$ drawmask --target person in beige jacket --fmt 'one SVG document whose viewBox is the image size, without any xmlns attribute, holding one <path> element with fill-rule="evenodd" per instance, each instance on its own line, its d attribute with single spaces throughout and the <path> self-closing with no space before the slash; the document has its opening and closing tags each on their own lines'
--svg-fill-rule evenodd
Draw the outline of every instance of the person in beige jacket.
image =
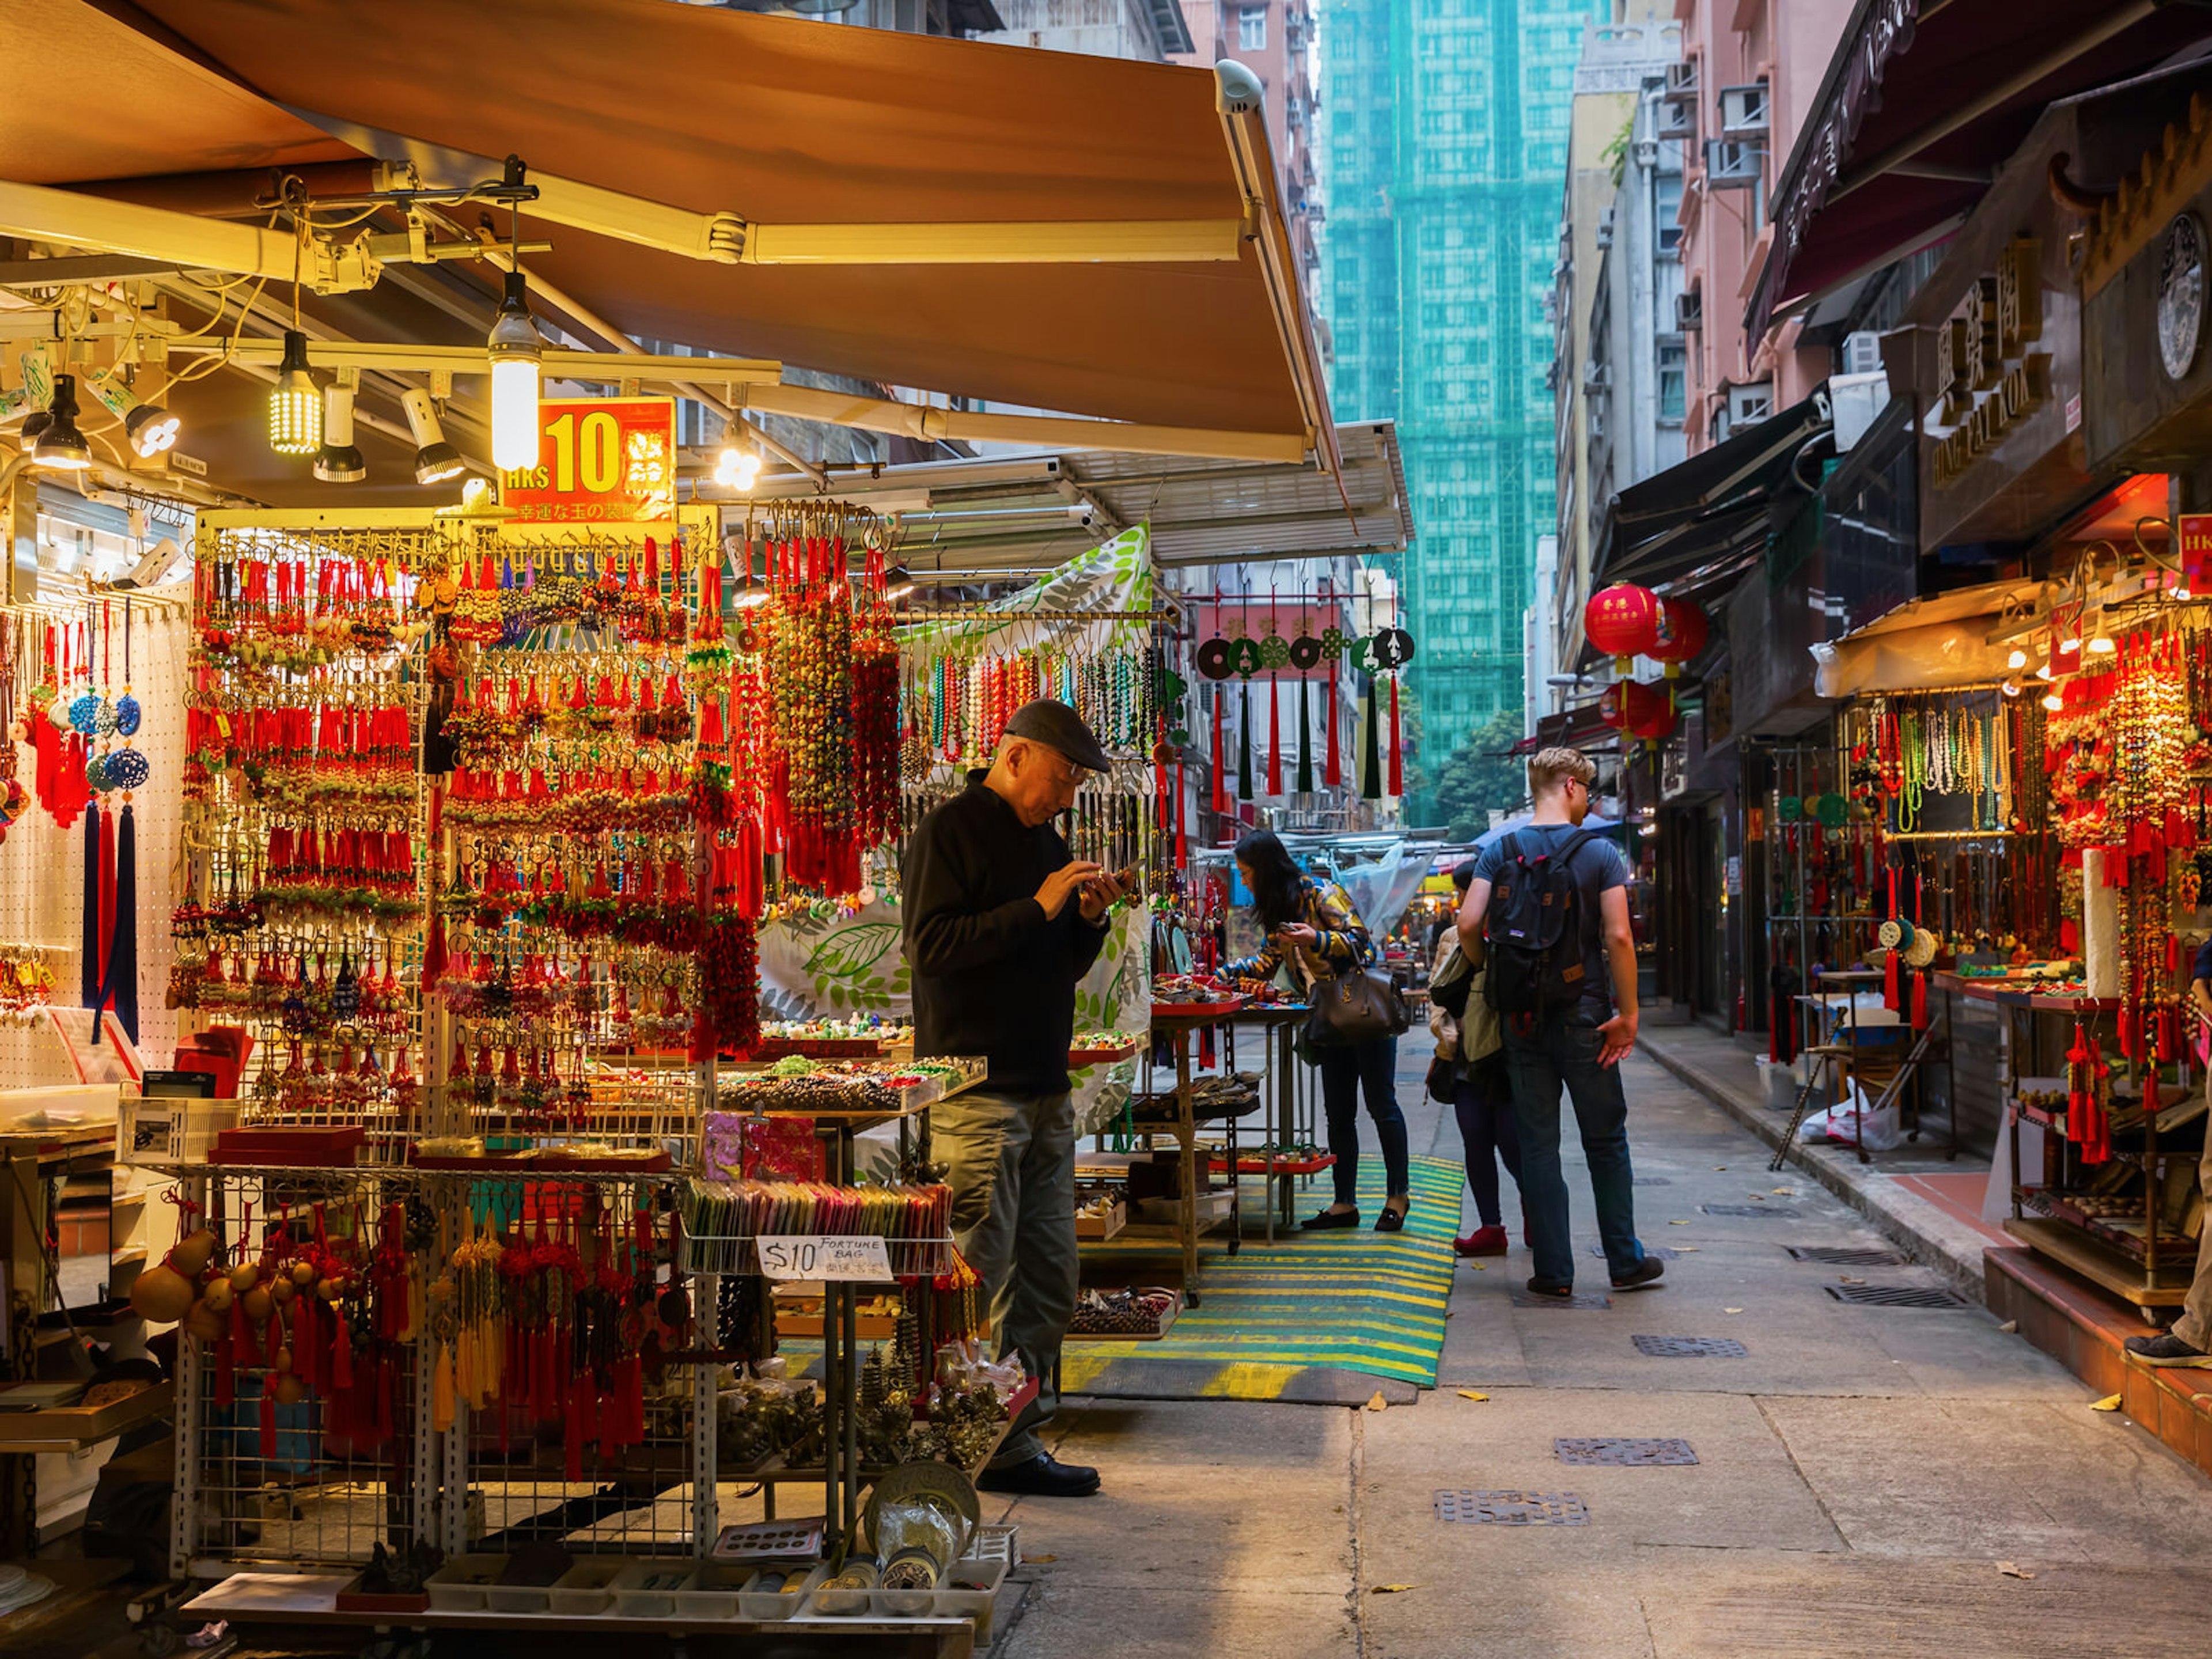
<svg viewBox="0 0 2212 1659">
<path fill-rule="evenodd" d="M 1516 1110 L 1505 1071 L 1500 1021 L 1483 994 L 1483 969 L 1470 968 L 1455 932 L 1444 933 L 1431 966 L 1429 1024 L 1437 1045 L 1430 1073 L 1431 1094 L 1452 1103 L 1462 1135 L 1468 1186 L 1474 1197 L 1481 1225 L 1453 1243 L 1461 1256 L 1504 1255 L 1510 1243 L 1502 1218 L 1497 1165 L 1501 1161 L 1518 1187 L 1521 1171 Z M 1471 883 L 1474 864 L 1470 859 L 1455 871 L 1452 880 L 1462 901 Z"/>
</svg>

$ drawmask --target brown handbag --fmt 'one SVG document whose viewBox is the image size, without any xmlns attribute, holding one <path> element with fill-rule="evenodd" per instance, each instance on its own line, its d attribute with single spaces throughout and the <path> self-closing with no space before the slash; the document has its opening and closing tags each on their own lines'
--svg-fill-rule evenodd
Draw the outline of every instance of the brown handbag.
<svg viewBox="0 0 2212 1659">
<path fill-rule="evenodd" d="M 1411 1008 L 1388 970 L 1381 968 L 1353 968 L 1338 975 L 1316 977 L 1310 984 L 1310 1009 L 1304 1031 L 1306 1043 L 1313 1047 L 1347 1046 L 1403 1034 L 1412 1024 Z"/>
</svg>

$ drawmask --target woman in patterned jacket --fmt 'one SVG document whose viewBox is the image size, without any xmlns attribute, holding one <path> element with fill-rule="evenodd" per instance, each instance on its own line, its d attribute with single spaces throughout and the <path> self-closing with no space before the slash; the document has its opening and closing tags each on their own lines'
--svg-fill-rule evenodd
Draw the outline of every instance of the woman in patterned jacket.
<svg viewBox="0 0 2212 1659">
<path fill-rule="evenodd" d="M 1220 977 L 1232 981 L 1266 981 L 1287 963 L 1297 988 L 1304 990 L 1317 977 L 1376 963 L 1377 952 L 1348 896 L 1338 884 L 1302 873 L 1273 832 L 1260 829 L 1246 834 L 1235 846 L 1234 857 L 1267 939 L 1256 954 L 1224 965 Z M 1358 1158 L 1358 1097 L 1362 1086 L 1384 1158 L 1388 1198 L 1374 1229 L 1382 1233 L 1401 1231 L 1411 1203 L 1407 1131 L 1395 1094 L 1395 1037 L 1387 1035 L 1357 1044 L 1317 1048 L 1312 1056 L 1320 1071 L 1334 1165 L 1334 1203 L 1301 1224 L 1307 1230 L 1356 1227 L 1360 1219 L 1356 1200 Z"/>
</svg>

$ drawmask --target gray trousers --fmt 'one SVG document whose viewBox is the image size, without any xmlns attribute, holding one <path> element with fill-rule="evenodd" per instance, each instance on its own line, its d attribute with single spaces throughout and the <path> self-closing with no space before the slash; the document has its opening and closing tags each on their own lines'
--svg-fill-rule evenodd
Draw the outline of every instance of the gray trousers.
<svg viewBox="0 0 2212 1659">
<path fill-rule="evenodd" d="M 1074 1214 L 1074 1129 L 1071 1095 L 1014 1095 L 977 1089 L 942 1102 L 930 1110 L 933 1147 L 949 1164 L 954 1234 L 962 1254 L 979 1276 L 1000 1358 L 1018 1352 L 1027 1371 L 1039 1380 L 1040 1394 L 1012 1427 L 992 1467 L 1006 1467 L 1031 1459 L 1045 1449 L 1041 1435 L 1057 1409 L 1057 1362 L 1078 1298 L 1079 1257 Z"/>
</svg>

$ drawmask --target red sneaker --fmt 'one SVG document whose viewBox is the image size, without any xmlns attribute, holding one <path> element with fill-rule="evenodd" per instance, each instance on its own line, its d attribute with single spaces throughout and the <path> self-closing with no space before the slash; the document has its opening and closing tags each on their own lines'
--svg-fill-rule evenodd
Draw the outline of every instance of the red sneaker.
<svg viewBox="0 0 2212 1659">
<path fill-rule="evenodd" d="M 1463 1257 L 1505 1255 L 1508 1249 L 1507 1237 L 1503 1225 L 1488 1225 L 1479 1228 L 1473 1235 L 1453 1240 L 1455 1255 Z"/>
</svg>

